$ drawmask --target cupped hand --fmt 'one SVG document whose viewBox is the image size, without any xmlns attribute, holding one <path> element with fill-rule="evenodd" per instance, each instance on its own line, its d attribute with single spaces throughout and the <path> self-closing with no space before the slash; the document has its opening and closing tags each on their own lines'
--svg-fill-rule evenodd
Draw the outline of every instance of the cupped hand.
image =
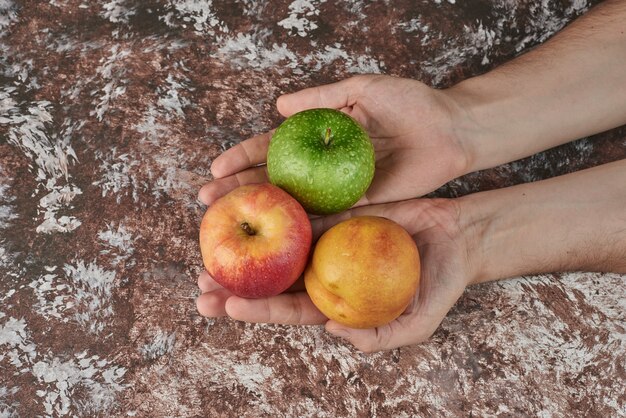
<svg viewBox="0 0 626 418">
<path fill-rule="evenodd" d="M 281 96 L 277 102 L 278 111 L 286 117 L 303 110 L 321 107 L 336 108 L 350 115 L 362 124 L 371 137 L 376 153 L 376 169 L 374 179 L 366 194 L 356 205 L 375 204 L 409 199 L 427 194 L 449 181 L 465 173 L 468 165 L 467 156 L 458 128 L 455 124 L 457 107 L 451 99 L 440 90 L 433 89 L 415 80 L 379 75 L 360 75 L 332 84 L 305 89 L 295 93 Z M 243 141 L 225 152 L 213 161 L 211 170 L 214 180 L 203 187 L 198 194 L 201 202 L 208 204 L 242 184 L 267 181 L 267 173 L 264 165 L 272 131 Z"/>
<path fill-rule="evenodd" d="M 202 294 L 197 301 L 198 310 L 203 316 L 214 317 L 229 316 L 234 319 L 254 323 L 273 323 L 302 325 L 325 324 L 326 331 L 350 341 L 357 349 L 366 352 L 380 351 L 417 343 L 425 340 L 433 334 L 447 313 L 462 294 L 469 280 L 473 266 L 468 257 L 468 238 L 459 226 L 460 219 L 459 207 L 455 200 L 445 199 L 415 199 L 396 203 L 364 206 L 336 215 L 312 220 L 315 239 L 333 225 L 352 216 L 382 216 L 393 220 L 401 225 L 411 234 L 419 249 L 422 269 L 419 289 L 406 311 L 395 320 L 381 327 L 369 329 L 351 329 L 326 318 L 313 304 L 300 281 L 287 292 L 276 296 L 262 299 L 246 299 L 235 296 L 215 282 L 206 271 L 197 280 Z"/>
</svg>

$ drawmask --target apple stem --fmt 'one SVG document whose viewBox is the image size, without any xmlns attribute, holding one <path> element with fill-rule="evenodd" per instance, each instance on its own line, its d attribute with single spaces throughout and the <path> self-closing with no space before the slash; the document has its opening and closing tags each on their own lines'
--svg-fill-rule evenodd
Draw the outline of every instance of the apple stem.
<svg viewBox="0 0 626 418">
<path fill-rule="evenodd" d="M 324 144 L 327 145 L 328 145 L 330 141 L 331 135 L 332 132 L 330 127 L 328 127 L 327 129 L 326 127 L 326 131 L 324 139 Z"/>
<path fill-rule="evenodd" d="M 255 235 L 256 233 L 252 227 L 246 222 L 242 222 L 240 225 L 240 226 L 244 232 L 245 232 L 250 236 Z"/>
</svg>

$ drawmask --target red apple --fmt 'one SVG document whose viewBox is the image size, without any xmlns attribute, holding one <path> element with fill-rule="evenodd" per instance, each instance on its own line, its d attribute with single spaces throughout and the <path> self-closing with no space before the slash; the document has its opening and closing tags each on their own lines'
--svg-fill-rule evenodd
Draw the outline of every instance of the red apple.
<svg viewBox="0 0 626 418">
<path fill-rule="evenodd" d="M 287 193 L 278 187 L 267 183 L 240 186 L 212 204 L 205 213 L 200 228 L 200 245 L 204 266 L 215 281 L 236 295 L 248 298 L 260 298 L 279 294 L 291 286 L 303 272 L 307 262 L 312 240 L 312 229 L 307 214 L 299 203 Z"/>
</svg>

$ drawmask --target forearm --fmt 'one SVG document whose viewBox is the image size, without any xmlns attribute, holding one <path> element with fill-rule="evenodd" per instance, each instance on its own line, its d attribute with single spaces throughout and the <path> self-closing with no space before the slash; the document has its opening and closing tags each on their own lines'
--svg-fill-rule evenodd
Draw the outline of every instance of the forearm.
<svg viewBox="0 0 626 418">
<path fill-rule="evenodd" d="M 469 195 L 459 199 L 462 217 L 462 228 L 468 235 L 469 259 L 474 260 L 475 269 L 471 282 L 476 283 L 521 275 L 560 271 L 608 271 L 626 273 L 626 159 L 548 180 L 508 188 Z"/>
<path fill-rule="evenodd" d="M 607 0 L 571 24 L 544 44 L 504 65 L 484 75 L 467 80 L 444 92 L 450 97 L 459 116 L 457 128 L 466 148 L 468 159 L 467 172 L 480 170 L 525 157 L 560 144 L 619 126 L 626 123 L 626 1 Z"/>
</svg>

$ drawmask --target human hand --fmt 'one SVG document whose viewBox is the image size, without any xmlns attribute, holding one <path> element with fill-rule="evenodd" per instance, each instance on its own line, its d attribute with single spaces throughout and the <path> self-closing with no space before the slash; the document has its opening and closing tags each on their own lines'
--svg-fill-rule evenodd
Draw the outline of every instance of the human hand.
<svg viewBox="0 0 626 418">
<path fill-rule="evenodd" d="M 278 111 L 286 117 L 303 110 L 320 107 L 336 108 L 350 115 L 362 124 L 371 137 L 376 153 L 376 169 L 374 178 L 366 194 L 356 205 L 375 204 L 408 199 L 426 194 L 466 172 L 468 162 L 462 141 L 455 126 L 455 104 L 442 91 L 433 89 L 415 80 L 378 75 L 366 75 L 353 77 L 333 84 L 310 88 L 291 94 L 281 96 L 277 102 Z M 199 192 L 199 200 L 207 205 L 242 184 L 269 181 L 264 165 L 271 136 L 270 132 L 246 140 L 234 146 L 215 159 L 210 169 L 215 180 L 205 185 Z"/>
<path fill-rule="evenodd" d="M 473 266 L 467 256 L 468 243 L 465 232 L 460 228 L 460 213 L 456 200 L 432 199 L 416 199 L 403 202 L 359 207 L 337 215 L 313 219 L 314 240 L 334 224 L 353 216 L 382 216 L 393 220 L 401 225 L 411 234 L 419 249 L 422 267 L 420 285 L 417 293 L 404 313 L 389 324 L 374 329 L 350 329 L 334 321 L 330 321 L 315 307 L 305 291 L 301 281 L 285 293 L 273 297 L 261 299 L 246 299 L 235 296 L 215 282 L 206 271 L 199 276 L 198 284 L 202 294 L 197 301 L 198 310 L 202 315 L 210 317 L 228 316 L 237 320 L 256 323 L 275 323 L 301 325 L 324 324 L 328 332 L 346 339 L 361 351 L 370 352 L 390 349 L 423 341 L 433 334 L 447 313 L 464 291 Z"/>
</svg>

